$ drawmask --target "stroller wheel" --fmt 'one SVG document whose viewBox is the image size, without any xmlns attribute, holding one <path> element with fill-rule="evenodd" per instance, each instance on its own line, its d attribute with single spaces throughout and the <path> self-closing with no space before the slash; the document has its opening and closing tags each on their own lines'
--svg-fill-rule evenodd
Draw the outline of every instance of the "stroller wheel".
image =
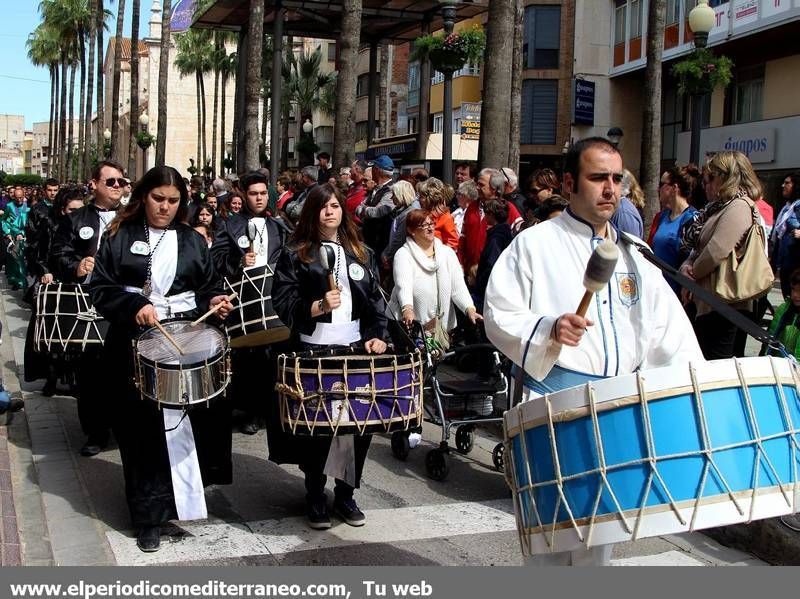
<svg viewBox="0 0 800 599">
<path fill-rule="evenodd" d="M 474 448 L 474 432 L 472 427 L 468 425 L 464 426 L 459 426 L 456 431 L 455 440 L 457 451 L 462 454 L 467 454 Z"/>
<path fill-rule="evenodd" d="M 445 452 L 438 448 L 430 450 L 427 454 L 425 462 L 426 466 L 426 472 L 431 479 L 438 481 L 443 481 L 447 476 L 449 472 L 449 467 L 445 453 Z"/>
<path fill-rule="evenodd" d="M 492 460 L 496 470 L 502 472 L 504 471 L 504 454 L 505 448 L 503 443 L 498 443 L 495 447 L 492 452 Z"/>
<path fill-rule="evenodd" d="M 393 455 L 398 459 L 405 462 L 410 452 L 410 447 L 408 433 L 404 431 L 396 431 L 392 433 L 391 442 L 391 448 Z"/>
</svg>

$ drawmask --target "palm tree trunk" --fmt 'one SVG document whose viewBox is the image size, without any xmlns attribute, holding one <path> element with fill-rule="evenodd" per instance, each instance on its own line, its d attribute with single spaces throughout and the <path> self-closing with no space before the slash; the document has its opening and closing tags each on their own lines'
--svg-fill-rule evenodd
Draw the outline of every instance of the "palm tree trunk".
<svg viewBox="0 0 800 599">
<path fill-rule="evenodd" d="M 515 0 L 514 39 L 512 67 L 511 103 L 510 120 L 510 129 L 507 164 L 515 173 L 519 174 L 521 128 L 521 105 L 523 57 L 524 25 L 524 6 L 522 0 Z"/>
<path fill-rule="evenodd" d="M 53 177 L 53 166 L 54 144 L 57 128 L 57 123 L 55 122 L 56 114 L 56 106 L 57 84 L 58 80 L 57 75 L 57 69 L 52 64 L 48 66 L 51 84 L 50 107 L 50 117 L 48 129 L 48 164 L 47 173 L 49 177 Z"/>
<path fill-rule="evenodd" d="M 76 179 L 80 180 L 84 175 L 84 149 L 86 141 L 85 136 L 85 125 L 86 121 L 85 117 L 86 95 L 86 76 L 87 72 L 86 63 L 86 47 L 84 35 L 81 32 L 79 36 L 80 44 L 80 89 L 78 113 L 78 130 L 77 134 L 78 138 L 76 163 L 77 161 Z"/>
<path fill-rule="evenodd" d="M 70 80 L 69 87 L 68 130 L 67 141 L 66 164 L 67 173 L 65 179 L 69 180 L 73 178 L 74 170 L 73 165 L 74 113 L 74 104 L 75 78 L 77 67 L 74 63 L 70 68 Z"/>
<path fill-rule="evenodd" d="M 60 179 L 60 172 L 59 163 L 60 159 L 59 152 L 60 144 L 61 118 L 60 107 L 61 103 L 60 84 L 61 77 L 58 62 L 54 66 L 55 81 L 54 108 L 54 127 L 52 144 L 51 148 L 51 152 L 53 159 L 53 165 L 50 171 L 53 177 Z"/>
<path fill-rule="evenodd" d="M 221 94 L 221 105 L 220 110 L 221 114 L 220 125 L 220 173 L 224 173 L 224 169 L 223 162 L 225 159 L 226 131 L 226 93 L 228 78 L 227 74 L 224 71 L 221 78 L 221 85 L 222 89 Z"/>
<path fill-rule="evenodd" d="M 478 161 L 480 166 L 499 168 L 508 164 L 508 154 L 510 127 L 512 75 L 508 65 L 512 65 L 514 40 L 515 0 L 494 0 L 489 3 L 483 91 L 483 97 Z"/>
<path fill-rule="evenodd" d="M 83 170 L 81 175 L 84 180 L 88 180 L 91 169 L 91 124 L 93 95 L 94 73 L 95 31 L 94 6 L 93 4 L 92 15 L 90 22 L 89 34 L 88 63 L 87 88 L 86 100 L 84 118 L 84 136 Z M 98 148 L 98 155 L 101 149 Z"/>
<path fill-rule="evenodd" d="M 97 95 L 97 117 L 96 140 L 97 153 L 100 160 L 104 157 L 104 147 L 105 141 L 103 133 L 105 129 L 104 96 L 104 36 L 105 12 L 103 0 L 97 0 L 95 17 L 96 21 L 95 25 L 97 56 L 97 85 L 96 89 Z"/>
<path fill-rule="evenodd" d="M 207 115 L 206 102 L 205 87 L 204 74 L 202 72 L 199 76 L 200 90 L 202 124 L 201 127 L 202 135 L 201 140 L 202 150 L 201 171 L 205 167 L 207 159 Z"/>
<path fill-rule="evenodd" d="M 197 136 L 196 145 L 197 161 L 196 165 L 198 169 L 202 169 L 202 154 L 201 152 L 202 148 L 201 144 L 202 130 L 201 105 L 201 91 L 200 79 L 202 75 L 199 71 L 195 73 L 196 81 L 196 91 L 197 113 Z"/>
<path fill-rule="evenodd" d="M 214 72 L 214 94 L 213 105 L 212 128 L 212 146 L 211 155 L 212 177 L 218 173 L 217 166 L 217 154 L 216 150 L 217 146 L 218 116 L 219 103 L 220 73 L 220 65 L 219 63 L 220 55 L 224 48 L 223 42 L 221 37 L 218 33 L 215 37 Z"/>
<path fill-rule="evenodd" d="M 119 111 L 121 70 L 122 56 L 122 42 L 124 19 L 124 10 L 125 0 L 118 0 L 118 12 L 116 29 L 115 50 L 112 96 L 111 149 L 111 156 L 115 157 L 119 147 Z"/>
<path fill-rule="evenodd" d="M 158 90 L 158 126 L 156 140 L 155 163 L 159 167 L 165 164 L 167 120 L 167 92 L 169 68 L 170 63 L 169 58 L 171 31 L 170 26 L 171 0 L 164 0 L 162 10 L 162 22 L 159 67 Z"/>
<path fill-rule="evenodd" d="M 261 111 L 262 115 L 261 124 L 261 131 L 260 138 L 266 144 L 267 135 L 267 131 L 269 108 L 269 94 L 262 92 L 262 106 Z"/>
<path fill-rule="evenodd" d="M 63 56 L 61 66 L 61 93 L 60 102 L 61 106 L 60 111 L 59 151 L 59 179 L 64 181 L 66 177 L 66 172 L 65 159 L 66 153 L 67 109 L 67 59 Z"/>
<path fill-rule="evenodd" d="M 138 149 L 136 137 L 138 127 L 139 109 L 139 65 L 140 61 L 138 49 L 139 37 L 140 5 L 140 0 L 133 0 L 132 5 L 131 53 L 131 65 L 130 118 L 129 137 L 128 176 L 133 179 L 137 179 L 137 161 Z"/>
<path fill-rule="evenodd" d="M 242 166 L 247 170 L 254 170 L 260 167 L 259 154 L 258 131 L 259 94 L 261 85 L 261 71 L 263 36 L 264 0 L 250 0 L 250 14 L 248 34 L 248 44 L 245 89 L 245 121 L 244 125 L 245 141 L 245 154 Z"/>
<path fill-rule="evenodd" d="M 339 73 L 337 79 L 337 87 L 335 109 L 334 150 L 333 164 L 343 166 L 351 164 L 354 158 L 355 134 L 355 119 L 357 67 L 362 15 L 362 0 L 343 0 L 339 56 Z"/>
<path fill-rule="evenodd" d="M 655 215 L 660 210 L 658 189 L 661 172 L 660 157 L 662 144 L 661 133 L 661 109 L 663 36 L 665 27 L 666 0 L 650 0 L 649 7 L 647 37 L 647 61 L 645 73 L 644 102 L 641 153 L 640 181 L 646 200 L 644 211 L 645 227 L 649 228 Z"/>
</svg>

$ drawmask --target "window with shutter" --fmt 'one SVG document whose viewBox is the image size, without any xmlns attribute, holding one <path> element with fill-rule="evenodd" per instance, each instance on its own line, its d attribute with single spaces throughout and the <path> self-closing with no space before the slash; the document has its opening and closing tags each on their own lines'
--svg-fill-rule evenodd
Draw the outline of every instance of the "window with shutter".
<svg viewBox="0 0 800 599">
<path fill-rule="evenodd" d="M 523 53 L 525 57 L 525 68 L 548 69 L 558 69 L 560 41 L 560 24 L 561 10 L 560 6 L 539 6 L 535 5 L 526 7 L 525 17 Z"/>
<path fill-rule="evenodd" d="M 521 144 L 551 145 L 556 143 L 556 133 L 558 84 L 558 80 L 534 79 L 528 79 L 523 82 L 522 103 Z"/>
</svg>

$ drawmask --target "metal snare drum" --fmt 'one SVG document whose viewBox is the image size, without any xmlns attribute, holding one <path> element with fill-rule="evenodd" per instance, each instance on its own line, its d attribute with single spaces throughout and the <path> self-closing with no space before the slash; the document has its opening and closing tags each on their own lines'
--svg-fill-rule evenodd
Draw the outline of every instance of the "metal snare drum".
<svg viewBox="0 0 800 599">
<path fill-rule="evenodd" d="M 226 335 L 214 326 L 203 323 L 193 325 L 189 320 L 174 320 L 161 323 L 165 330 L 171 334 L 184 351 L 182 356 L 156 327 L 150 328 L 134 341 L 135 371 L 135 382 L 142 398 L 150 399 L 165 407 L 180 408 L 194 404 L 203 403 L 223 394 L 230 381 L 229 345 Z"/>
</svg>

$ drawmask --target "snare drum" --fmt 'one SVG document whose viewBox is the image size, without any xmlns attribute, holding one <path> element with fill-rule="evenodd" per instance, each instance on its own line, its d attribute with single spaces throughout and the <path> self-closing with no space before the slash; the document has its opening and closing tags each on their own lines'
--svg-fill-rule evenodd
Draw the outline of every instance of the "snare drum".
<svg viewBox="0 0 800 599">
<path fill-rule="evenodd" d="M 90 301 L 89 294 L 79 284 L 53 283 L 40 285 L 36 298 L 36 318 L 34 332 L 35 346 L 37 351 L 41 352 L 45 351 L 64 352 L 70 349 L 85 351 L 87 347 L 103 345 L 108 328 L 108 324 L 95 310 Z"/>
<path fill-rule="evenodd" d="M 357 355 L 345 350 L 337 351 L 282 354 L 278 357 L 278 391 L 281 421 L 284 429 L 293 434 L 321 435 L 386 433 L 397 430 L 407 430 L 422 424 L 423 400 L 423 366 L 420 352 L 398 355 Z"/>
<path fill-rule="evenodd" d="M 227 338 L 220 330 L 206 323 L 194 325 L 186 319 L 161 322 L 165 330 L 170 333 L 185 352 L 181 355 L 156 327 L 150 328 L 134 341 L 135 371 L 135 382 L 141 396 L 154 401 L 161 407 L 179 408 L 194 404 L 207 402 L 223 393 L 230 381 L 229 348 Z"/>
<path fill-rule="evenodd" d="M 793 513 L 799 509 L 798 465 L 800 461 L 800 379 L 794 365 L 783 358 L 747 358 L 662 368 L 592 382 L 520 404 L 506 413 L 504 420 L 506 452 L 522 549 L 526 555 L 569 550 L 745 522 Z"/>
<path fill-rule="evenodd" d="M 274 272 L 268 265 L 246 268 L 240 281 L 232 284 L 226 279 L 226 286 L 237 295 L 233 308 L 226 320 L 226 325 L 231 341 L 231 347 L 238 348 L 262 346 L 286 340 L 290 335 L 289 329 L 280 321 L 273 308 L 271 293 Z"/>
</svg>

